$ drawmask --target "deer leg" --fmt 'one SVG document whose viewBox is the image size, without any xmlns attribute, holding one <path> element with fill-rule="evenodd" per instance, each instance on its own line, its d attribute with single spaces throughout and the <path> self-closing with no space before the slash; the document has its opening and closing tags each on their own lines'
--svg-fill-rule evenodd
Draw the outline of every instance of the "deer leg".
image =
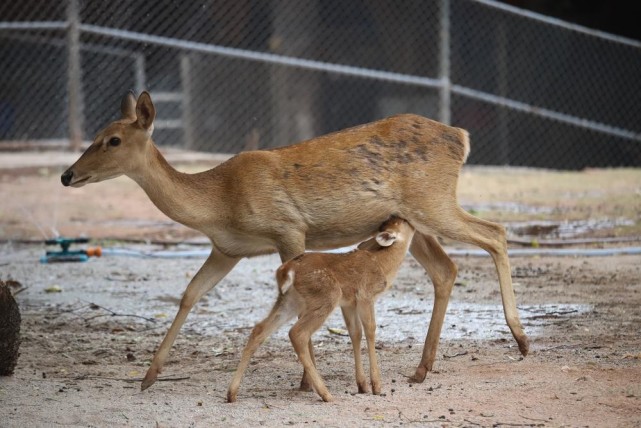
<svg viewBox="0 0 641 428">
<path fill-rule="evenodd" d="M 279 253 L 283 263 L 305 252 L 305 235 L 297 235 L 295 234 L 290 236 L 282 236 L 278 245 Z M 299 391 L 312 392 L 312 384 L 305 367 L 304 370 L 299 387 Z M 312 362 L 315 366 L 315 358 L 311 336 L 308 345 L 308 351 Z"/>
<path fill-rule="evenodd" d="M 243 351 L 241 359 L 229 387 L 226 400 L 230 403 L 236 401 L 237 393 L 244 373 L 252 356 L 261 344 L 277 329 L 292 318 L 296 313 L 296 306 L 293 305 L 286 295 L 279 294 L 277 301 L 267 317 L 255 326 Z"/>
<path fill-rule="evenodd" d="M 213 288 L 237 263 L 241 259 L 228 257 L 213 249 L 211 254 L 197 273 L 192 279 L 185 291 L 181 300 L 178 312 L 160 346 L 155 354 L 151 364 L 141 384 L 141 390 L 145 390 L 155 382 L 166 360 L 170 350 L 180 330 L 193 306 L 199 301 L 201 297 Z"/>
<path fill-rule="evenodd" d="M 299 390 L 305 392 L 309 392 L 313 391 L 311 380 L 306 370 L 304 369 L 303 375 L 299 386 Z M 313 348 L 313 344 L 310 337 L 308 344 L 308 349 L 311 361 L 314 366 L 316 365 L 314 352 Z"/>
<path fill-rule="evenodd" d="M 444 227 L 439 228 L 438 232 L 449 238 L 476 245 L 485 250 L 492 256 L 498 274 L 505 319 L 514 337 L 523 356 L 527 355 L 529 348 L 529 340 L 523 329 L 518 313 L 514 294 L 507 248 L 506 232 L 503 226 L 478 218 L 457 207 L 457 211 L 448 220 Z"/>
<path fill-rule="evenodd" d="M 313 312 L 307 312 L 302 315 L 289 332 L 289 336 L 296 353 L 303 366 L 313 388 L 325 402 L 334 400 L 326 387 L 311 358 L 308 345 L 311 340 L 311 335 L 320 328 L 334 307 L 327 306 Z"/>
<path fill-rule="evenodd" d="M 358 387 L 358 393 L 367 393 L 368 389 L 365 375 L 362 363 L 361 352 L 362 325 L 355 307 L 341 307 L 341 309 L 346 326 L 350 336 L 354 354 L 356 383 Z"/>
<path fill-rule="evenodd" d="M 449 299 L 457 273 L 457 268 L 438 242 L 433 236 L 421 234 L 417 230 L 410 247 L 410 252 L 425 269 L 433 283 L 435 294 L 431 318 L 420 363 L 410 381 L 417 382 L 423 382 L 428 371 L 431 371 L 435 360 L 441 332 Z"/>
<path fill-rule="evenodd" d="M 372 393 L 378 396 L 381 392 L 381 379 L 380 370 L 378 365 L 375 347 L 375 332 L 376 328 L 375 319 L 374 304 L 373 300 L 368 302 L 359 302 L 357 306 L 359 317 L 364 329 L 367 343 L 370 369 L 370 377 L 372 388 Z"/>
</svg>

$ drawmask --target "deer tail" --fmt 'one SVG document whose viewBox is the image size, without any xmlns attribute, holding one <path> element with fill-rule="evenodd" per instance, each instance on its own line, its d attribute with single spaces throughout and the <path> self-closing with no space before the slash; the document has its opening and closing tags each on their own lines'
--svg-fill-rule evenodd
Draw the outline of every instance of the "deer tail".
<svg viewBox="0 0 641 428">
<path fill-rule="evenodd" d="M 292 266 L 290 266 L 288 262 L 279 267 L 276 273 L 276 277 L 280 293 L 285 294 L 289 288 L 293 285 L 294 282 L 295 272 Z"/>
</svg>

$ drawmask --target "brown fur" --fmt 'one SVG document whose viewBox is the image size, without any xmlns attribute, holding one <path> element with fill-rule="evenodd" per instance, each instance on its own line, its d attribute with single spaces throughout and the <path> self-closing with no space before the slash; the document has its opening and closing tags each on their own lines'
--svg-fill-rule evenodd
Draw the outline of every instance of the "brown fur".
<svg viewBox="0 0 641 428">
<path fill-rule="evenodd" d="M 165 161 L 151 140 L 155 110 L 149 94 L 145 92 L 136 100 L 132 95 L 126 96 L 121 106 L 122 119 L 112 123 L 98 133 L 91 147 L 62 176 L 63 184 L 77 187 L 125 174 L 137 182 L 158 208 L 171 218 L 206 234 L 214 244 L 212 253 L 185 291 L 179 311 L 159 349 L 143 382 L 143 389 L 153 384 L 183 323 L 194 304 L 223 278 L 241 258 L 277 251 L 284 262 L 309 249 L 328 249 L 355 244 L 372 236 L 383 222 L 392 215 L 407 219 L 417 230 L 410 251 L 424 267 L 432 280 L 435 290 L 434 308 L 422 358 L 414 378 L 421 382 L 433 364 L 447 304 L 456 275 L 456 267 L 442 249 L 434 234 L 480 246 L 492 255 L 498 272 L 506 320 L 523 354 L 527 354 L 528 340 L 520 324 L 513 292 L 504 229 L 500 226 L 472 216 L 460 208 L 455 197 L 459 171 L 469 152 L 468 132 L 415 115 L 399 115 L 274 150 L 245 152 L 210 170 L 195 174 L 179 173 Z M 122 143 L 114 146 L 109 142 L 118 137 Z"/>
<path fill-rule="evenodd" d="M 367 392 L 366 379 L 361 361 L 360 346 L 362 332 L 361 325 L 365 332 L 370 363 L 370 375 L 373 394 L 380 394 L 381 386 L 380 371 L 377 363 L 375 349 L 375 324 L 374 305 L 378 296 L 389 288 L 408 249 L 414 230 L 406 221 L 394 217 L 383 224 L 377 238 L 392 241 L 381 247 L 373 238 L 347 254 L 306 253 L 285 263 L 278 268 L 276 275 L 280 294 L 268 317 L 256 325 L 243 352 L 241 360 L 229 388 L 227 398 L 229 402 L 235 402 L 242 377 L 251 357 L 260 345 L 281 325 L 297 315 L 298 320 L 289 333 L 294 348 L 310 379 L 311 385 L 324 401 L 331 401 L 332 397 L 316 369 L 311 345 L 311 336 L 320 327 L 335 308 L 340 305 L 353 344 L 356 378 L 359 393 Z"/>
</svg>

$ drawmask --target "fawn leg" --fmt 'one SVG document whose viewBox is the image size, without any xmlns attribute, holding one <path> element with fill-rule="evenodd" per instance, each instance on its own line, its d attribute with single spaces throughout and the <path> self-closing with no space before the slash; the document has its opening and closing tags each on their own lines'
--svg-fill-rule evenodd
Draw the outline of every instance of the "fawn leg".
<svg viewBox="0 0 641 428">
<path fill-rule="evenodd" d="M 304 368 L 304 372 L 300 383 L 299 390 L 305 392 L 309 392 L 313 391 L 312 384 L 307 372 Z M 316 365 L 315 357 L 312 342 L 310 337 L 308 344 L 308 351 L 313 365 Z"/>
<path fill-rule="evenodd" d="M 185 291 L 181 300 L 178 312 L 160 346 L 156 352 L 149 368 L 141 384 L 141 390 L 145 390 L 155 382 L 165 362 L 171 348 L 180 330 L 193 306 L 199 301 L 201 297 L 213 288 L 237 263 L 241 259 L 228 257 L 213 249 L 211 254 L 197 273 L 192 279 Z"/>
<path fill-rule="evenodd" d="M 373 394 L 378 396 L 381 392 L 381 380 L 380 369 L 377 361 L 377 357 L 375 347 L 375 334 L 376 328 L 374 306 L 374 301 L 368 302 L 358 302 L 357 305 L 358 315 L 363 326 L 367 343 L 370 369 L 370 376 Z"/>
<path fill-rule="evenodd" d="M 304 234 L 292 233 L 292 236 L 285 236 L 281 237 L 281 241 L 279 244 L 279 254 L 283 263 L 305 252 L 305 238 Z M 299 387 L 299 390 L 307 392 L 312 392 L 312 385 L 306 370 L 305 368 L 303 374 Z M 308 344 L 308 351 L 312 362 L 315 366 L 315 359 L 312 341 L 311 342 L 311 337 Z"/>
<path fill-rule="evenodd" d="M 306 375 L 314 389 L 325 402 L 334 400 L 326 387 L 311 358 L 308 345 L 311 339 L 311 335 L 320 328 L 331 312 L 333 308 L 319 308 L 322 310 L 317 310 L 313 312 L 307 312 L 302 315 L 289 332 L 290 339 L 294 347 L 295 351 L 305 370 Z"/>
<path fill-rule="evenodd" d="M 296 308 L 292 305 L 287 296 L 279 294 L 277 301 L 267 317 L 255 326 L 243 351 L 241 359 L 229 387 L 227 395 L 227 401 L 231 403 L 236 401 L 237 393 L 244 373 L 252 356 L 258 348 L 272 333 L 296 314 Z"/>
<path fill-rule="evenodd" d="M 361 347 L 362 331 L 361 322 L 359 318 L 358 313 L 354 307 L 341 307 L 341 309 L 346 326 L 349 333 L 354 353 L 356 382 L 358 387 L 358 393 L 367 393 L 368 389 L 365 375 L 362 363 L 361 352 Z"/>
</svg>

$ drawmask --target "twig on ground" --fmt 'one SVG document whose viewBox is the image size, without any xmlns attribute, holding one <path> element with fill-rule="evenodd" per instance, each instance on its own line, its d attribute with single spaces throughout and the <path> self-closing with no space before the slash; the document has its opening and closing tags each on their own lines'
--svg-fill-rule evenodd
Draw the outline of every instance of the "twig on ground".
<svg viewBox="0 0 641 428">
<path fill-rule="evenodd" d="M 518 415 L 521 417 L 528 420 L 543 422 L 550 422 L 547 420 L 543 419 L 533 418 L 527 417 L 523 415 Z"/>
<path fill-rule="evenodd" d="M 397 406 L 396 410 L 397 408 L 399 418 L 405 419 L 406 422 L 411 423 L 424 423 L 424 420 L 411 419 L 402 413 L 402 412 Z"/>
<path fill-rule="evenodd" d="M 132 317 L 146 320 L 147 321 L 155 323 L 156 321 L 155 319 L 142 316 L 134 314 L 121 314 L 103 306 L 90 302 L 88 306 L 92 309 L 101 309 L 105 311 L 109 312 L 109 315 L 105 314 L 101 314 L 93 316 L 94 317 L 84 318 L 86 322 L 95 318 L 107 316 L 122 317 Z"/>
<path fill-rule="evenodd" d="M 78 380 L 93 379 L 104 380 L 110 380 L 127 382 L 128 383 L 141 382 L 144 378 L 118 378 L 114 377 L 92 376 L 87 376 L 81 375 L 73 379 Z M 155 380 L 159 382 L 180 381 L 190 379 L 190 376 L 178 376 L 176 377 L 159 377 Z"/>
<path fill-rule="evenodd" d="M 443 358 L 448 359 L 454 358 L 456 357 L 463 356 L 468 354 L 468 351 L 465 351 L 451 355 L 449 355 L 443 354 Z"/>
<path fill-rule="evenodd" d="M 283 410 L 283 408 L 281 407 L 275 406 L 270 404 L 265 401 L 267 400 L 263 400 L 263 405 L 265 409 L 270 409 L 274 408 L 276 409 Z"/>
</svg>

